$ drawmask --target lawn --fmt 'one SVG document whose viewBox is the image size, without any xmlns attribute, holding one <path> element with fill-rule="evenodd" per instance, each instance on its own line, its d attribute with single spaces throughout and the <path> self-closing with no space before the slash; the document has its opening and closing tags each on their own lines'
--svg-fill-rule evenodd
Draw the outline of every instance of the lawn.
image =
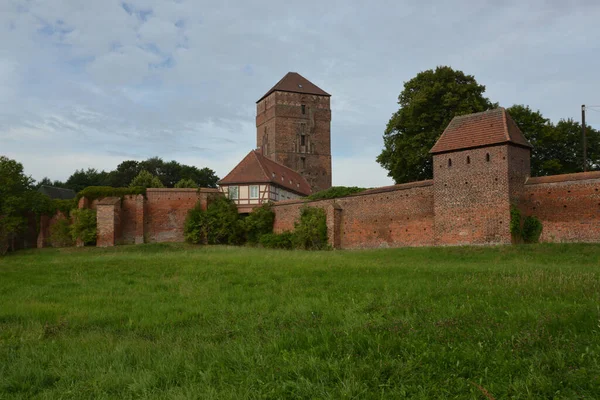
<svg viewBox="0 0 600 400">
<path fill-rule="evenodd" d="M 426 399 L 577 398 L 600 398 L 600 245 L 541 245 L 501 247 L 425 248 L 319 252 L 278 251 L 227 247 L 194 247 L 182 244 L 122 246 L 111 249 L 50 249 L 20 252 L 0 259 L 0 398 L 80 399 L 175 398 L 187 399 L 302 398 L 421 398 Z"/>
</svg>

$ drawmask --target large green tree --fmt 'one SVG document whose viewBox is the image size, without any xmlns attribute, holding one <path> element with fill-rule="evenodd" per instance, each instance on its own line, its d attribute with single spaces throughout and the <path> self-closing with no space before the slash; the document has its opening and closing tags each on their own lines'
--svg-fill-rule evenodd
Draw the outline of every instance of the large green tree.
<svg viewBox="0 0 600 400">
<path fill-rule="evenodd" d="M 533 111 L 529 106 L 521 105 L 515 105 L 507 109 L 513 119 L 533 146 L 531 158 L 531 176 L 541 176 L 579 172 L 583 171 L 583 158 L 581 124 L 571 119 L 561 120 L 555 124 L 543 116 L 540 111 Z M 588 148 L 588 170 L 600 169 L 600 132 L 586 125 Z"/>
<path fill-rule="evenodd" d="M 473 76 L 446 66 L 440 66 L 435 69 L 421 72 L 404 84 L 404 88 L 398 97 L 399 110 L 393 114 L 387 125 L 384 135 L 384 149 L 376 160 L 388 171 L 388 175 L 398 183 L 427 179 L 431 179 L 433 174 L 431 157 L 429 152 L 443 131 L 454 116 L 483 111 L 498 106 L 484 96 L 485 86 L 478 84 Z"/>
</svg>

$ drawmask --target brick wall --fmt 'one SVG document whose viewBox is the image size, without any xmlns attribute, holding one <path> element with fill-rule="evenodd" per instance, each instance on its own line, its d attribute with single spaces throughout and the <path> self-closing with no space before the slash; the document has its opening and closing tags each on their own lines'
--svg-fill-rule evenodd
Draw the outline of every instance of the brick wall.
<svg viewBox="0 0 600 400">
<path fill-rule="evenodd" d="M 508 166 L 509 144 L 472 149 L 434 155 L 434 186 L 435 244 L 442 245 L 511 243 L 510 223 L 509 168 Z"/>
<path fill-rule="evenodd" d="M 292 200 L 278 203 L 273 207 L 276 215 L 274 229 L 277 233 L 294 228 L 294 222 L 298 219 L 302 205 L 325 208 L 328 212 L 329 239 L 339 244 L 339 248 L 365 248 L 433 245 L 433 200 L 432 181 L 418 182 L 374 189 L 351 196 L 336 199 L 308 202 Z M 331 223 L 335 223 L 337 218 L 338 232 L 331 232 Z"/>
<path fill-rule="evenodd" d="M 187 212 L 193 208 L 199 200 L 205 209 L 207 205 L 208 197 L 212 194 L 218 193 L 217 189 L 147 189 L 146 197 L 145 212 L 144 235 L 147 242 L 180 242 L 184 241 L 184 235 L 183 230 Z"/>
<path fill-rule="evenodd" d="M 529 178 L 524 187 L 523 200 L 525 215 L 532 215 L 537 217 L 542 221 L 543 227 L 541 241 L 548 242 L 600 242 L 600 172 L 588 172 L 586 173 L 570 174 L 542 177 Z"/>
</svg>

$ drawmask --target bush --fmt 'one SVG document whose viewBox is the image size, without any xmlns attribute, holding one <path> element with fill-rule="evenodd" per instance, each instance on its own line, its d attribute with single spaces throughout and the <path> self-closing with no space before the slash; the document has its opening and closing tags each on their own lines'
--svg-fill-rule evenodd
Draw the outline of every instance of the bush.
<svg viewBox="0 0 600 400">
<path fill-rule="evenodd" d="M 527 216 L 524 221 L 522 231 L 522 236 L 525 243 L 538 243 L 543 229 L 543 226 L 541 222 L 537 217 L 533 216 Z"/>
<path fill-rule="evenodd" d="M 160 179 L 156 176 L 145 170 L 143 170 L 130 182 L 130 187 L 156 188 L 163 188 L 164 186 Z"/>
<path fill-rule="evenodd" d="M 93 244 L 96 242 L 97 228 L 96 215 L 96 211 L 91 209 L 74 209 L 71 213 L 73 220 L 71 227 L 71 233 L 73 241 L 80 239 L 83 241 L 84 245 Z"/>
<path fill-rule="evenodd" d="M 184 229 L 184 236 L 186 241 L 194 244 L 207 243 L 207 229 L 206 212 L 201 207 L 200 203 L 198 202 L 195 207 L 188 212 L 185 222 Z"/>
<path fill-rule="evenodd" d="M 309 207 L 302 207 L 300 218 L 295 224 L 294 238 L 296 247 L 301 249 L 310 250 L 320 250 L 328 248 L 326 214 L 325 210 L 321 208 Z"/>
<path fill-rule="evenodd" d="M 143 187 L 128 187 L 118 188 L 106 186 L 91 186 L 84 189 L 78 193 L 76 198 L 75 205 L 79 200 L 80 198 L 85 197 L 92 201 L 100 198 L 111 197 L 118 197 L 122 198 L 127 195 L 136 195 L 140 194 L 145 195 L 147 190 Z"/>
<path fill-rule="evenodd" d="M 295 240 L 292 232 L 287 231 L 280 234 L 269 233 L 261 235 L 259 241 L 261 246 L 266 248 L 277 249 L 293 249 Z"/>
<path fill-rule="evenodd" d="M 273 226 L 275 218 L 275 213 L 273 212 L 271 203 L 266 203 L 254 209 L 243 221 L 246 238 L 247 242 L 254 245 L 259 243 L 260 239 L 263 235 L 269 234 L 273 232 Z"/>
<path fill-rule="evenodd" d="M 527 216 L 522 223 L 522 216 L 520 211 L 516 206 L 512 206 L 510 213 L 511 217 L 510 224 L 510 231 L 514 241 L 528 243 L 538 243 L 543 229 L 543 226 L 540 220 L 534 216 Z"/>
<path fill-rule="evenodd" d="M 329 199 L 348 196 L 352 194 L 358 193 L 367 190 L 364 188 L 339 186 L 335 186 L 328 189 L 321 191 L 315 193 L 305 198 L 309 200 L 314 200 Z"/>
<path fill-rule="evenodd" d="M 230 200 L 220 195 L 209 204 L 206 211 L 202 210 L 199 204 L 193 209 L 188 212 L 184 228 L 184 233 L 186 240 L 195 243 L 220 244 L 229 244 L 236 245 L 243 244 L 244 240 L 244 229 L 243 224 L 239 217 L 236 205 Z"/>
<path fill-rule="evenodd" d="M 198 188 L 198 184 L 196 184 L 196 182 L 191 179 L 187 179 L 183 178 L 176 183 L 174 187 L 177 188 Z"/>
<path fill-rule="evenodd" d="M 74 243 L 73 238 L 71 232 L 71 225 L 69 220 L 65 218 L 57 220 L 50 228 L 50 244 L 54 247 L 65 247 L 72 246 Z"/>
</svg>

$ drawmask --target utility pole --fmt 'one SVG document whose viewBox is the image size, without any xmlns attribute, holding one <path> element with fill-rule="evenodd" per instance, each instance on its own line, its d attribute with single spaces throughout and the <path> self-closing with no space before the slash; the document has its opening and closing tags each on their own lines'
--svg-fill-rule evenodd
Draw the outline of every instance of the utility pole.
<svg viewBox="0 0 600 400">
<path fill-rule="evenodd" d="M 582 133 L 583 155 L 583 171 L 586 172 L 587 170 L 587 150 L 586 133 L 585 112 L 586 110 L 585 105 L 581 105 L 582 119 Z"/>
</svg>

